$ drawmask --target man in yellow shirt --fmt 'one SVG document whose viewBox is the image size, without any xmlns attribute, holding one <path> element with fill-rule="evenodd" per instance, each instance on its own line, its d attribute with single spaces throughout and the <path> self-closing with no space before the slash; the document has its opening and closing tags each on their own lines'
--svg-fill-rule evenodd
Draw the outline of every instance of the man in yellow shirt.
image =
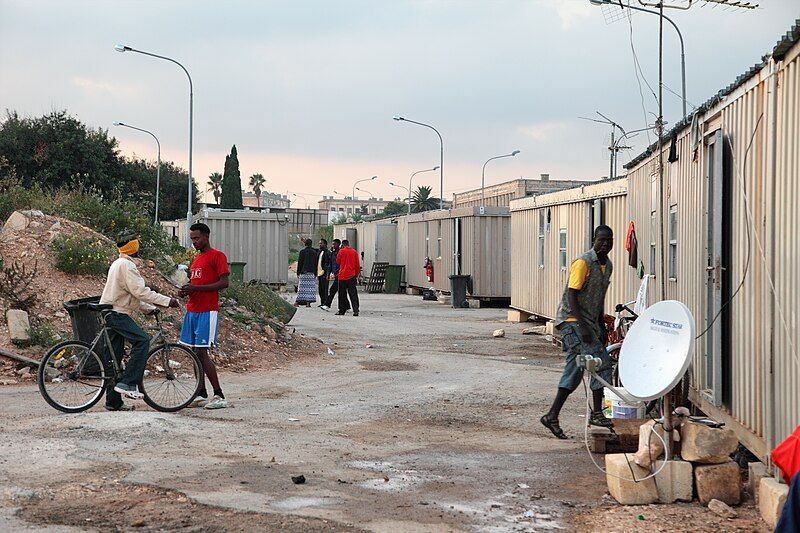
<svg viewBox="0 0 800 533">
<path fill-rule="evenodd" d="M 598 372 L 602 378 L 609 382 L 612 378 L 610 357 L 605 349 L 605 327 L 603 321 L 605 298 L 613 270 L 613 266 L 608 256 L 613 246 L 613 231 L 606 224 L 595 228 L 593 247 L 572 263 L 568 282 L 559 305 L 556 317 L 556 326 L 562 334 L 563 348 L 566 355 L 566 363 L 558 388 L 557 394 L 549 412 L 540 418 L 540 422 L 559 439 L 567 438 L 559 424 L 558 417 L 567 398 L 579 385 L 583 377 L 583 368 L 577 367 L 576 355 L 584 354 L 600 357 L 603 362 Z M 588 422 L 593 426 L 613 427 L 613 423 L 602 413 L 603 384 L 593 377 L 591 381 L 593 400 L 593 410 Z"/>
</svg>

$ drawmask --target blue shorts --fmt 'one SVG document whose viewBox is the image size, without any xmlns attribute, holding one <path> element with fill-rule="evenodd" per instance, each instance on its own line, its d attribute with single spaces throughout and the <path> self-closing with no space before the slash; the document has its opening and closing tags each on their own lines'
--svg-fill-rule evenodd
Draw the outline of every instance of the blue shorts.
<svg viewBox="0 0 800 533">
<path fill-rule="evenodd" d="M 218 325 L 218 311 L 192 312 L 187 311 L 184 317 L 182 329 L 180 337 L 180 343 L 192 347 L 200 347 L 207 348 L 217 345 Z"/>
<path fill-rule="evenodd" d="M 593 332 L 597 339 L 590 343 L 584 343 L 580 336 L 580 330 L 576 323 L 565 323 L 558 327 L 562 335 L 562 342 L 565 355 L 565 366 L 558 387 L 574 391 L 581 383 L 585 370 L 577 365 L 576 358 L 578 354 L 590 355 L 601 358 L 602 363 L 596 374 L 609 383 L 613 380 L 611 360 L 607 351 L 599 339 L 599 333 Z M 589 387 L 593 390 L 602 390 L 604 385 L 592 376 Z"/>
</svg>

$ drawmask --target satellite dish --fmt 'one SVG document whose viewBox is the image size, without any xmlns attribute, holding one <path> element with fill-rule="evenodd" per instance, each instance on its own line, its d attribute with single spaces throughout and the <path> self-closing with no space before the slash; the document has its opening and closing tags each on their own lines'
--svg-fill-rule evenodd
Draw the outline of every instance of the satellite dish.
<svg viewBox="0 0 800 533">
<path fill-rule="evenodd" d="M 669 300 L 659 302 L 647 308 L 636 320 L 627 334 L 621 349 L 619 361 L 619 375 L 623 386 L 629 394 L 643 401 L 653 400 L 662 396 L 674 388 L 684 375 L 689 365 L 696 334 L 694 319 L 689 309 L 681 302 Z"/>
</svg>

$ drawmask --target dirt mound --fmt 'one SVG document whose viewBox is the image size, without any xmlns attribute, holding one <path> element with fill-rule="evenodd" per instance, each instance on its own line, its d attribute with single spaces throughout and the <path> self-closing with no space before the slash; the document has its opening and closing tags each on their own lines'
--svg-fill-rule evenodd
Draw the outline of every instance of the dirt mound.
<svg viewBox="0 0 800 533">
<path fill-rule="evenodd" d="M 113 249 L 113 243 L 106 237 L 82 225 L 62 218 L 46 215 L 36 211 L 13 213 L 0 232 L 0 257 L 6 265 L 17 264 L 29 270 L 36 268 L 36 276 L 30 287 L 37 297 L 29 311 L 32 327 L 43 324 L 68 338 L 72 338 L 70 318 L 63 306 L 65 301 L 101 295 L 105 282 L 105 276 L 71 275 L 55 269 L 51 243 L 60 236 L 96 239 Z M 243 371 L 253 367 L 269 367 L 309 348 L 308 340 L 292 338 L 291 327 L 277 335 L 271 328 L 233 320 L 224 310 L 220 315 L 219 347 L 213 355 L 219 365 L 235 371 Z M 168 296 L 178 297 L 178 290 L 156 267 L 155 262 L 135 259 L 139 270 L 149 286 Z M 5 312 L 10 304 L 0 298 L 3 314 L 0 320 L 0 348 L 36 359 L 40 359 L 46 348 L 41 347 L 19 348 L 11 343 L 5 321 Z M 17 364 L 0 356 L 0 386 L 34 378 L 17 369 Z M 170 340 L 177 342 L 180 331 L 182 310 L 169 309 L 163 313 L 165 326 Z M 147 329 L 153 321 L 140 316 L 135 319 Z M 109 265 L 116 258 L 116 254 L 109 253 Z"/>
</svg>

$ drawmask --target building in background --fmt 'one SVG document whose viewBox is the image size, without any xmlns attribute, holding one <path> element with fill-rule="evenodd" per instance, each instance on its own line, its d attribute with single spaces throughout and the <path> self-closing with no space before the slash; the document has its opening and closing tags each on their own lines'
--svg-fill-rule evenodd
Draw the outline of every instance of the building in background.
<svg viewBox="0 0 800 533">
<path fill-rule="evenodd" d="M 243 207 L 266 208 L 290 208 L 290 202 L 287 196 L 276 193 L 268 192 L 264 191 L 259 199 L 251 192 L 243 192 Z"/>
<path fill-rule="evenodd" d="M 329 212 L 329 219 L 341 214 L 351 216 L 355 213 L 359 212 L 363 215 L 372 215 L 381 213 L 388 204 L 390 200 L 385 200 L 382 198 L 364 198 L 354 197 L 335 198 L 332 196 L 323 196 L 323 199 L 319 201 L 319 209 Z M 398 197 L 394 201 L 403 202 Z"/>
<path fill-rule="evenodd" d="M 490 206 L 508 207 L 513 199 L 514 200 L 586 185 L 593 182 L 574 180 L 550 180 L 549 174 L 541 174 L 540 179 L 519 179 L 485 187 L 483 193 L 484 200 L 483 205 Z M 453 208 L 468 207 L 480 207 L 482 202 L 481 187 L 465 192 L 454 194 Z"/>
</svg>

